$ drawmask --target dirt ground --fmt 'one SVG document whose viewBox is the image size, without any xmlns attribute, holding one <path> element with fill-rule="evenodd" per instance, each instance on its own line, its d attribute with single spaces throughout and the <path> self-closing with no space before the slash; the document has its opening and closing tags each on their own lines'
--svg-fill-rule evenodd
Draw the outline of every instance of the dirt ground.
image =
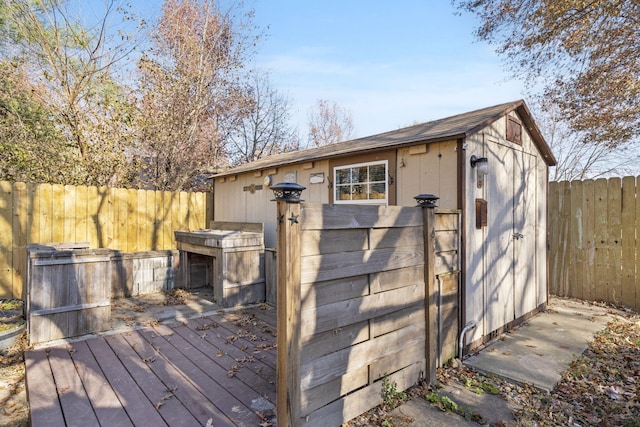
<svg viewBox="0 0 640 427">
<path fill-rule="evenodd" d="M 18 427 L 29 426 L 29 413 L 26 394 L 25 380 L 24 353 L 27 344 L 26 331 L 18 342 L 11 348 L 0 351 L 0 426 L 13 427 Z"/>
</svg>

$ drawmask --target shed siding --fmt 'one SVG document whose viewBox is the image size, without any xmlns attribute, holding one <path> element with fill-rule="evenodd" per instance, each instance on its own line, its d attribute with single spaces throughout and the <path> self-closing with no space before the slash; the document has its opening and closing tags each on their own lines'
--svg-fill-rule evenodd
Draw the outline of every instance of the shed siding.
<svg viewBox="0 0 640 427">
<path fill-rule="evenodd" d="M 214 221 L 246 222 L 264 222 L 265 247 L 275 247 L 276 243 L 275 233 L 276 204 L 271 201 L 274 197 L 273 193 L 269 188 L 264 186 L 252 193 L 243 189 L 246 187 L 263 185 L 263 178 L 272 174 L 273 184 L 285 181 L 285 175 L 290 172 L 295 172 L 297 183 L 307 188 L 303 193 L 303 200 L 314 203 L 329 203 L 329 161 L 316 161 L 298 165 L 268 169 L 262 171 L 240 174 L 233 178 L 227 177 L 224 181 L 216 180 L 214 196 L 215 204 Z M 324 183 L 310 184 L 311 174 L 325 173 Z"/>
<path fill-rule="evenodd" d="M 429 193 L 439 196 L 438 206 L 447 209 L 457 209 L 457 165 L 456 140 L 438 143 L 425 144 L 399 149 L 397 156 L 397 204 L 403 206 L 415 206 L 415 195 Z"/>
<path fill-rule="evenodd" d="M 276 243 L 275 203 L 271 202 L 273 194 L 266 186 L 253 192 L 244 190 L 252 185 L 261 186 L 265 176 L 272 175 L 273 184 L 286 181 L 285 175 L 289 172 L 296 172 L 296 183 L 306 187 L 301 197 L 310 203 L 331 203 L 331 181 L 333 181 L 333 166 L 372 160 L 371 155 L 365 156 L 359 154 L 331 162 L 326 160 L 241 174 L 216 181 L 214 198 L 215 202 L 214 221 L 248 222 L 264 222 L 265 247 L 275 247 Z M 457 209 L 457 168 L 456 141 L 448 141 L 440 143 L 423 144 L 391 151 L 378 153 L 375 157 L 389 159 L 390 175 L 393 179 L 393 185 L 390 185 L 390 196 L 395 195 L 396 203 L 389 203 L 401 206 L 412 206 L 416 204 L 414 196 L 424 193 L 431 193 L 441 197 L 437 206 L 447 209 Z M 311 174 L 324 173 L 324 182 L 311 185 Z"/>
</svg>

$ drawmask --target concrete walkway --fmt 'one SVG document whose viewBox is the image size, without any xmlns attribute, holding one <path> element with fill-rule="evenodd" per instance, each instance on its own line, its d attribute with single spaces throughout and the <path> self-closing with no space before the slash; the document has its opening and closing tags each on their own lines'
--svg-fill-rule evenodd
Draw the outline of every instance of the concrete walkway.
<svg viewBox="0 0 640 427">
<path fill-rule="evenodd" d="M 513 382 L 531 384 L 545 391 L 552 391 L 561 378 L 561 373 L 568 368 L 571 362 L 581 355 L 593 338 L 595 333 L 603 329 L 612 318 L 607 309 L 581 302 L 562 299 L 551 299 L 547 311 L 536 316 L 511 333 L 505 334 L 504 339 L 499 339 L 491 343 L 476 355 L 465 360 L 466 365 L 485 373 L 493 373 Z"/>
<path fill-rule="evenodd" d="M 464 364 L 486 374 L 495 374 L 511 382 L 532 384 L 543 390 L 552 391 L 561 378 L 561 373 L 569 367 L 571 362 L 579 357 L 593 339 L 594 334 L 604 329 L 607 323 L 615 316 L 608 309 L 577 301 L 555 298 L 551 298 L 547 310 L 531 319 L 526 323 L 485 346 L 481 351 L 465 360 Z M 487 394 L 478 395 L 460 385 L 452 384 L 441 389 L 441 393 L 449 397 L 462 407 L 471 408 L 491 425 L 501 423 L 506 426 L 515 425 L 513 410 L 506 401 L 498 396 Z M 403 425 L 414 427 L 441 426 L 477 426 L 478 424 L 448 412 L 442 412 L 422 398 L 417 398 L 396 409 L 392 414 L 402 419 L 412 419 L 414 421 Z"/>
</svg>

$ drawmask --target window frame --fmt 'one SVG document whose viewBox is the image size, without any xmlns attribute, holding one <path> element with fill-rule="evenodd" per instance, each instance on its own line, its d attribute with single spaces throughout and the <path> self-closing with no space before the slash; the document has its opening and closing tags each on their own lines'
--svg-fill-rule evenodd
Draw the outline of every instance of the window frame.
<svg viewBox="0 0 640 427">
<path fill-rule="evenodd" d="M 388 205 L 390 197 L 390 187 L 389 160 L 385 159 L 342 165 L 333 167 L 333 204 L 352 204 L 375 205 Z M 339 185 L 338 180 L 338 171 L 348 169 L 374 166 L 377 165 L 384 165 L 385 170 L 384 179 L 385 192 L 384 193 L 385 198 L 375 199 L 358 199 L 340 200 L 338 189 L 344 185 Z M 369 171 L 367 171 L 367 181 L 350 182 L 349 185 L 360 184 L 364 184 L 369 185 L 373 183 L 378 184 L 383 181 L 371 181 L 369 175 Z"/>
</svg>

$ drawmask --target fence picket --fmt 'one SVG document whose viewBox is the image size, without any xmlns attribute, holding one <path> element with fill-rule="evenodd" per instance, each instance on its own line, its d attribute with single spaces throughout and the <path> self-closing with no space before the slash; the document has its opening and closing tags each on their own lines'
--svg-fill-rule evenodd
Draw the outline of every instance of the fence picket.
<svg viewBox="0 0 640 427">
<path fill-rule="evenodd" d="M 86 239 L 89 242 L 90 246 L 94 248 L 99 247 L 98 239 L 97 218 L 97 213 L 99 204 L 98 193 L 98 188 L 94 186 L 87 187 L 87 197 L 86 220 L 86 226 L 87 230 Z"/>
<path fill-rule="evenodd" d="M 22 284 L 24 276 L 26 272 L 26 250 L 28 239 L 28 232 L 27 228 L 28 224 L 28 213 L 30 210 L 28 193 L 27 192 L 27 187 L 25 183 L 15 183 L 13 191 L 13 248 L 13 268 L 12 293 L 18 298 L 22 298 L 23 294 Z"/>
<path fill-rule="evenodd" d="M 631 307 L 638 308 L 636 305 L 636 231 L 636 177 L 624 177 L 622 181 L 621 231 L 622 238 L 621 259 L 621 302 L 626 305 L 631 304 Z"/>
<path fill-rule="evenodd" d="M 549 221 L 548 227 L 549 257 L 549 281 L 550 287 L 554 290 L 556 294 L 559 294 L 558 285 L 558 261 L 559 257 L 558 230 L 559 221 Z M 548 200 L 549 212 L 558 213 L 558 206 L 559 182 L 550 182 L 549 185 Z M 557 220 L 557 213 L 555 217 Z"/>
<path fill-rule="evenodd" d="M 607 274 L 610 280 L 607 290 L 607 300 L 618 304 L 621 303 L 621 270 L 622 256 L 621 233 L 621 222 L 622 188 L 621 179 L 616 177 L 608 179 L 607 202 L 607 224 L 608 228 L 607 232 L 608 236 L 607 241 L 608 255 L 607 270 Z"/>
<path fill-rule="evenodd" d="M 0 233 L 0 281 L 3 285 L 3 294 L 7 296 L 11 296 L 13 287 L 13 235 L 12 229 L 13 213 L 13 189 L 11 184 L 0 180 L 0 226 L 2 230 Z"/>
<path fill-rule="evenodd" d="M 607 224 L 607 209 L 606 205 L 607 201 L 607 180 L 603 178 L 595 181 L 595 199 L 596 203 L 595 216 L 595 281 L 596 285 L 595 290 L 595 298 L 600 301 L 607 301 L 607 289 L 610 285 L 610 281 L 608 263 L 608 249 L 606 245 L 608 238 L 607 233 L 608 229 Z"/>
<path fill-rule="evenodd" d="M 593 180 L 585 180 L 583 183 L 583 198 L 582 202 L 583 218 L 584 227 L 583 228 L 583 240 L 585 248 L 584 281 L 582 285 L 583 289 L 583 298 L 590 300 L 595 299 L 595 208 L 595 184 Z"/>
<path fill-rule="evenodd" d="M 558 239 L 558 244 L 561 249 L 558 253 L 558 258 L 556 267 L 558 270 L 557 282 L 560 290 L 559 295 L 566 296 L 569 292 L 569 277 L 568 277 L 570 258 L 567 253 L 566 249 L 570 241 L 570 229 L 571 207 L 571 202 L 569 190 L 569 183 L 565 181 L 559 183 L 559 193 L 558 210 L 559 216 Z"/>
<path fill-rule="evenodd" d="M 87 217 L 88 203 L 88 191 L 87 186 L 78 186 L 76 189 L 76 197 L 75 204 L 76 202 L 75 213 L 76 217 L 75 222 L 75 241 L 80 242 L 88 242 L 89 240 L 87 225 L 88 225 Z"/>
<path fill-rule="evenodd" d="M 77 206 L 76 199 L 76 191 L 77 187 L 69 185 L 65 185 L 63 189 L 64 194 L 63 199 L 63 216 L 62 220 L 63 226 L 63 242 L 75 242 L 79 241 L 76 237 L 76 210 Z"/>
<path fill-rule="evenodd" d="M 635 282 L 635 305 L 633 306 L 636 310 L 640 310 L 640 290 L 638 289 L 640 286 L 640 277 L 637 276 L 640 272 L 640 268 L 637 264 L 637 262 L 640 262 L 640 196 L 637 191 L 640 191 L 640 177 L 638 177 L 636 181 L 637 183 L 636 189 L 635 208 L 636 215 L 635 216 L 635 257 L 634 257 L 636 261 L 635 266 L 636 271 Z"/>
<path fill-rule="evenodd" d="M 64 186 L 55 183 L 52 187 L 52 213 L 51 218 L 52 222 L 52 238 L 50 242 L 65 242 L 64 231 Z"/>
<path fill-rule="evenodd" d="M 583 223 L 581 200 L 583 196 L 583 187 L 581 182 L 571 183 L 570 194 L 570 244 L 574 251 L 572 256 L 566 257 L 570 260 L 567 280 L 568 290 L 568 294 L 573 295 L 578 298 L 583 298 L 583 293 L 581 283 L 583 283 L 584 267 Z"/>
</svg>

